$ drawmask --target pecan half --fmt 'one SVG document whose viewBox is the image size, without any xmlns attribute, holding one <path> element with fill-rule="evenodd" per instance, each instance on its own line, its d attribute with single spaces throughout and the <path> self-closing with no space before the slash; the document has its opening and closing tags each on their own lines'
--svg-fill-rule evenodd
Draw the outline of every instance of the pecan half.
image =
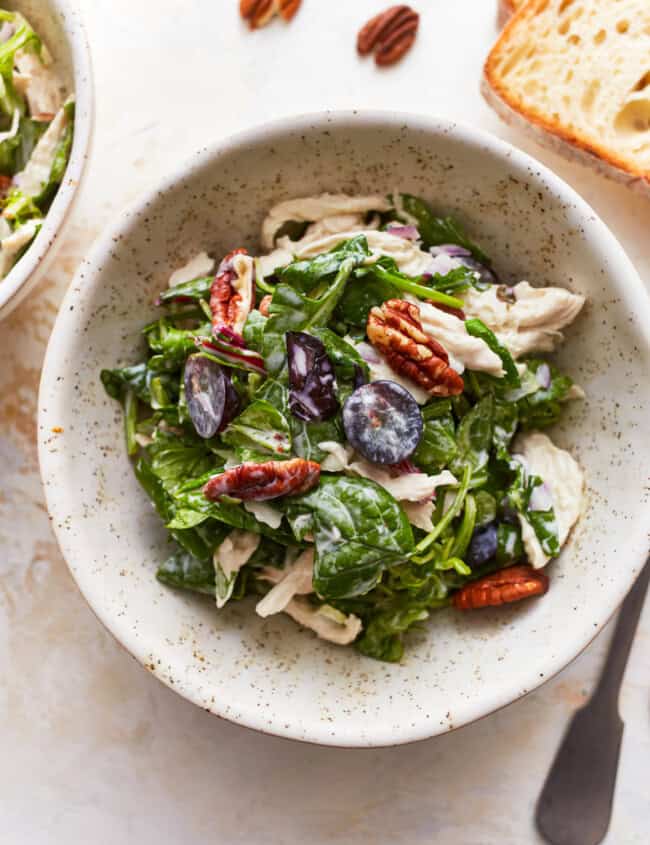
<svg viewBox="0 0 650 845">
<path fill-rule="evenodd" d="M 265 26 L 272 18 L 276 12 L 276 0 L 240 0 L 239 8 L 241 17 L 248 22 L 250 28 L 255 29 Z"/>
<path fill-rule="evenodd" d="M 263 501 L 287 495 L 296 495 L 306 492 L 318 483 L 320 475 L 320 467 L 318 463 L 300 458 L 284 461 L 270 461 L 262 463 L 245 463 L 224 472 L 210 479 L 203 488 L 203 493 L 207 499 L 214 501 L 225 495 L 246 501 L 250 500 Z"/>
<path fill-rule="evenodd" d="M 231 252 L 222 260 L 211 287 L 210 304 L 213 328 L 217 330 L 224 327 L 241 335 L 247 317 L 254 303 L 255 289 L 253 260 L 248 255 L 246 249 L 241 248 Z"/>
<path fill-rule="evenodd" d="M 301 6 L 302 0 L 276 0 L 278 11 L 283 20 L 289 22 L 295 15 Z"/>
<path fill-rule="evenodd" d="M 534 596 L 545 594 L 549 586 L 549 580 L 547 576 L 527 565 L 519 565 L 506 568 L 471 582 L 455 593 L 452 600 L 455 607 L 462 610 L 475 609 L 490 606 L 499 606 L 506 603 L 510 603 Z"/>
<path fill-rule="evenodd" d="M 266 294 L 260 301 L 258 309 L 263 316 L 268 317 L 270 313 L 269 309 L 272 299 L 272 294 Z"/>
<path fill-rule="evenodd" d="M 421 324 L 419 308 L 414 304 L 401 300 L 387 300 L 381 307 L 373 307 L 369 314 L 367 325 L 367 334 L 370 341 L 377 350 L 384 355 L 389 365 L 396 372 L 409 378 L 432 395 L 439 396 L 451 396 L 461 394 L 465 386 L 462 377 L 449 366 L 449 358 L 444 348 L 424 331 Z"/>
<path fill-rule="evenodd" d="M 407 5 L 397 5 L 391 7 L 368 21 L 360 31 L 357 38 L 357 49 L 360 55 L 367 55 L 376 48 L 375 59 L 377 65 L 384 66 L 390 65 L 398 61 L 411 47 L 415 39 L 419 24 L 419 14 Z"/>
<path fill-rule="evenodd" d="M 276 14 L 281 16 L 284 21 L 288 22 L 294 17 L 301 5 L 302 0 L 240 0 L 240 14 L 243 19 L 247 20 L 251 29 L 255 29 L 265 26 Z"/>
</svg>

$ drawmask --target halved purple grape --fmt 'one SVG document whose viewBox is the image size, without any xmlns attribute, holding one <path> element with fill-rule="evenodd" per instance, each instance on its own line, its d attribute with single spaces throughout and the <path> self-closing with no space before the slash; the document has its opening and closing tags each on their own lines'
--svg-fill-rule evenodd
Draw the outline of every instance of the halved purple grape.
<svg viewBox="0 0 650 845">
<path fill-rule="evenodd" d="M 467 564 L 472 567 L 483 565 L 495 557 L 498 545 L 497 522 L 492 522 L 484 526 L 475 530 L 471 539 L 465 559 Z"/>
<path fill-rule="evenodd" d="M 289 406 L 293 415 L 302 421 L 323 421 L 331 418 L 338 412 L 339 404 L 335 392 L 336 385 L 335 372 L 324 345 L 319 339 L 303 332 L 286 332 L 286 339 L 290 385 Z"/>
<path fill-rule="evenodd" d="M 235 391 L 220 365 L 211 359 L 198 355 L 191 355 L 186 362 L 184 372 L 184 380 L 185 394 L 190 417 L 195 429 L 199 436 L 207 439 L 213 437 L 222 425 L 227 404 L 232 410 L 233 398 L 230 391 Z"/>
<path fill-rule="evenodd" d="M 371 462 L 386 465 L 398 464 L 411 456 L 419 444 L 423 431 L 423 420 L 418 404 L 408 390 L 396 383 L 388 380 L 379 380 L 359 387 L 347 400 L 343 409 L 343 425 L 347 439 L 356 451 Z"/>
</svg>

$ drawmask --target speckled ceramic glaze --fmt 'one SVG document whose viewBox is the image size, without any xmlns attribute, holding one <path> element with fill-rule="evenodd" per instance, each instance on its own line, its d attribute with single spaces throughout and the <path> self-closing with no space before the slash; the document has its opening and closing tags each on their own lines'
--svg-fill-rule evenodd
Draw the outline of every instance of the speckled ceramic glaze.
<svg viewBox="0 0 650 845">
<path fill-rule="evenodd" d="M 647 296 L 635 271 L 611 233 L 575 193 L 542 165 L 491 136 L 441 121 L 406 115 L 344 113 L 302 117 L 249 132 L 201 153 L 114 224 L 82 266 L 62 306 L 49 347 L 41 385 L 39 426 L 41 467 L 53 525 L 74 577 L 99 618 L 144 666 L 183 696 L 221 716 L 265 732 L 322 743 L 365 746 L 401 743 L 446 732 L 519 698 L 566 665 L 598 632 L 627 592 L 648 551 L 647 440 L 650 313 Z M 387 193 L 396 187 L 427 198 L 437 209 L 457 215 L 486 249 L 504 279 L 567 286 L 590 298 L 557 358 L 587 392 L 587 401 L 574 403 L 554 438 L 573 452 L 585 469 L 589 485 L 587 511 L 560 558 L 548 568 L 552 586 L 545 598 L 494 611 L 437 613 L 409 642 L 402 664 L 384 664 L 324 643 L 283 616 L 260 620 L 250 602 L 236 603 L 218 613 L 212 602 L 163 588 L 153 574 L 168 552 L 166 533 L 134 477 L 125 452 L 120 408 L 102 392 L 99 369 L 138 361 L 143 351 L 140 328 L 157 314 L 153 302 L 172 270 L 203 248 L 218 258 L 237 245 L 256 250 L 260 223 L 269 206 L 282 199 L 326 191 Z"/>
<path fill-rule="evenodd" d="M 90 151 L 93 120 L 93 86 L 90 55 L 85 32 L 81 23 L 78 10 L 70 6 L 67 0 L 4 0 L 1 6 L 24 14 L 44 41 L 56 64 L 57 70 L 68 91 L 75 93 L 76 102 L 74 139 L 65 176 L 34 243 L 4 278 L 0 279 L 0 320 L 8 315 L 34 287 L 47 269 L 61 240 L 64 226 L 72 207 Z"/>
</svg>

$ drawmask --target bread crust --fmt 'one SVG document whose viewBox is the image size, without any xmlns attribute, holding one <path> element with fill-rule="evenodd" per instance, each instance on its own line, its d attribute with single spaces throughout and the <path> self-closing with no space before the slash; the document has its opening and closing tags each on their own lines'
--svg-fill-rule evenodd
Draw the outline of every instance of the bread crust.
<svg viewBox="0 0 650 845">
<path fill-rule="evenodd" d="M 497 21 L 499 28 L 502 28 L 507 22 L 515 11 L 514 0 L 498 0 Z"/>
<path fill-rule="evenodd" d="M 503 46 L 507 44 L 510 33 L 518 25 L 519 21 L 531 15 L 539 4 L 533 0 L 528 0 L 516 14 L 511 16 L 485 62 L 481 84 L 481 93 L 487 102 L 505 122 L 522 130 L 539 144 L 556 152 L 568 159 L 589 166 L 607 177 L 624 184 L 650 198 L 650 173 L 634 166 L 620 158 L 612 151 L 595 143 L 581 133 L 567 130 L 560 122 L 546 117 L 533 109 L 527 108 L 522 99 L 513 94 L 502 83 L 495 68 Z M 501 5 L 510 5 L 509 0 L 501 0 Z"/>
</svg>

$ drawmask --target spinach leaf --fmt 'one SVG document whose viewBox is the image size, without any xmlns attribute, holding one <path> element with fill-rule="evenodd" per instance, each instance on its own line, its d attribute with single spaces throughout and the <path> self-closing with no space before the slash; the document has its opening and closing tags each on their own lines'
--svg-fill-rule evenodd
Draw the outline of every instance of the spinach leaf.
<svg viewBox="0 0 650 845">
<path fill-rule="evenodd" d="M 528 369 L 532 372 L 538 384 L 541 379 L 540 368 L 548 368 L 549 374 L 549 387 L 539 386 L 539 389 L 521 398 L 518 403 L 520 423 L 523 429 L 540 429 L 550 426 L 558 421 L 562 412 L 562 403 L 566 400 L 573 383 L 570 377 L 562 374 L 555 366 L 544 361 L 536 359 L 526 361 Z"/>
<path fill-rule="evenodd" d="M 221 469 L 219 461 L 202 439 L 186 434 L 180 436 L 171 432 L 156 430 L 153 442 L 146 449 L 153 472 L 161 482 L 166 492 L 172 493 L 190 480 L 195 479 L 209 473 L 214 474 Z"/>
<path fill-rule="evenodd" d="M 213 520 L 209 520 L 197 528 L 183 529 L 175 529 L 170 531 L 172 538 L 191 555 L 203 561 L 210 559 L 213 548 L 221 541 L 221 533 L 224 529 L 223 525 Z M 166 492 L 162 482 L 154 472 L 150 462 L 143 457 L 135 464 L 135 473 L 138 480 L 150 499 L 160 517 L 166 523 L 171 520 L 174 512 L 174 504 L 170 495 Z"/>
<path fill-rule="evenodd" d="M 436 472 L 449 465 L 457 453 L 455 426 L 454 419 L 450 409 L 442 415 L 427 419 L 427 405 L 422 412 L 425 420 L 422 437 L 412 458 L 413 462 L 421 469 L 426 472 Z"/>
<path fill-rule="evenodd" d="M 427 619 L 429 614 L 425 608 L 420 605 L 411 602 L 406 598 L 401 598 L 388 607 L 373 615 L 364 628 L 361 638 L 357 641 L 356 646 L 359 651 L 366 656 L 390 662 L 397 662 L 402 658 L 404 649 L 403 640 L 403 634 L 416 623 Z"/>
<path fill-rule="evenodd" d="M 513 564 L 520 560 L 523 556 L 523 545 L 521 539 L 521 533 L 518 525 L 505 522 L 499 522 L 497 529 L 497 542 L 496 563 L 501 567 Z"/>
<path fill-rule="evenodd" d="M 171 374 L 153 372 L 145 362 L 137 365 L 110 370 L 102 370 L 100 374 L 101 381 L 108 395 L 115 399 L 123 399 L 126 390 L 131 390 L 142 401 L 151 406 L 154 410 L 175 407 L 178 400 L 179 390 L 178 379 Z"/>
<path fill-rule="evenodd" d="M 463 302 L 442 292 L 433 285 L 423 284 L 424 280 L 420 277 L 412 277 L 400 272 L 395 260 L 387 256 L 382 256 L 372 264 L 357 268 L 354 273 L 356 279 L 361 279 L 368 276 L 374 283 L 379 282 L 390 286 L 397 291 L 412 294 L 422 299 L 433 301 L 456 308 L 463 308 Z"/>
<path fill-rule="evenodd" d="M 336 311 L 336 316 L 345 323 L 357 327 L 365 328 L 370 310 L 388 300 L 394 298 L 399 298 L 399 290 L 392 284 L 375 276 L 365 275 L 355 278 L 354 284 L 348 285 Z"/>
<path fill-rule="evenodd" d="M 503 377 L 504 383 L 511 387 L 521 387 L 521 382 L 520 377 L 515 363 L 509 350 L 503 345 L 500 342 L 494 333 L 478 318 L 473 318 L 465 321 L 465 327 L 468 334 L 484 341 L 489 348 L 501 359 L 503 369 L 505 374 Z"/>
<path fill-rule="evenodd" d="M 211 502 L 203 494 L 201 485 L 195 488 L 179 490 L 173 494 L 175 513 L 173 519 L 166 525 L 170 530 L 194 528 L 208 519 L 214 519 L 236 528 L 261 534 L 269 537 L 287 545 L 296 545 L 293 535 L 281 528 L 275 529 L 266 524 L 259 521 L 240 504 L 229 501 Z"/>
<path fill-rule="evenodd" d="M 417 227 L 425 248 L 445 244 L 456 244 L 468 249 L 477 260 L 489 266 L 491 262 L 488 257 L 476 244 L 471 241 L 454 218 L 448 216 L 443 218 L 435 216 L 432 210 L 423 200 L 409 194 L 400 194 L 399 204 L 408 217 L 415 219 Z M 399 217 L 399 208 L 394 212 L 394 216 L 406 223 L 411 221 Z M 393 197 L 388 197 L 393 201 Z"/>
<path fill-rule="evenodd" d="M 489 460 L 493 438 L 495 410 L 495 404 L 494 397 L 490 394 L 479 401 L 462 419 L 458 427 L 457 436 L 457 444 L 458 452 L 451 464 L 451 471 L 458 475 L 468 463 L 472 468 L 472 485 L 481 478 Z"/>
<path fill-rule="evenodd" d="M 275 271 L 281 283 L 288 285 L 302 293 L 308 293 L 329 280 L 333 279 L 340 271 L 344 261 L 352 259 L 352 266 L 359 266 L 371 254 L 365 236 L 361 235 L 343 242 L 331 251 L 306 260 L 295 261 L 283 268 Z"/>
<path fill-rule="evenodd" d="M 157 579 L 165 585 L 213 596 L 215 595 L 215 570 L 212 560 L 200 560 L 186 551 L 178 551 L 167 559 L 159 568 L 156 574 Z"/>
<path fill-rule="evenodd" d="M 530 508 L 531 497 L 535 488 L 543 485 L 543 481 L 538 475 L 528 474 L 524 466 L 518 460 L 510 459 L 510 468 L 514 476 L 513 480 L 506 494 L 506 499 L 509 505 L 530 523 L 545 554 L 551 557 L 557 556 L 560 550 L 558 530 L 554 509 L 534 510 Z"/>
<path fill-rule="evenodd" d="M 495 497 L 486 490 L 477 490 L 474 495 L 477 509 L 476 520 L 476 527 L 482 527 L 495 520 L 497 512 L 497 502 Z"/>
<path fill-rule="evenodd" d="M 270 453 L 266 459 L 270 457 L 287 456 L 291 451 L 291 433 L 288 421 L 282 412 L 272 404 L 262 399 L 256 399 L 237 417 L 232 421 L 221 435 L 221 439 L 228 445 L 255 451 L 259 453 Z"/>
<path fill-rule="evenodd" d="M 308 330 L 326 325 L 330 318 L 344 291 L 346 284 L 355 265 L 355 258 L 348 257 L 341 263 L 339 271 L 331 286 L 318 298 L 312 299 L 287 284 L 278 284 L 269 307 L 269 315 L 264 334 L 283 335 L 288 331 Z"/>
<path fill-rule="evenodd" d="M 213 277 L 200 277 L 190 281 L 176 285 L 161 292 L 158 298 L 158 303 L 165 305 L 173 303 L 198 303 L 209 298 Z"/>
<path fill-rule="evenodd" d="M 150 369 L 157 371 L 174 370 L 180 368 L 187 357 L 197 350 L 195 338 L 199 336 L 208 337 L 212 334 L 210 324 L 206 323 L 194 329 L 188 330 L 176 328 L 166 318 L 162 318 L 146 327 L 144 331 L 150 349 L 157 354 L 149 360 L 148 365 Z"/>
<path fill-rule="evenodd" d="M 317 422 L 304 422 L 291 416 L 290 422 L 293 439 L 293 450 L 296 456 L 322 463 L 329 453 L 321 449 L 319 444 L 326 442 L 334 442 L 343 443 L 344 439 L 339 418 L 334 418 L 329 420 Z"/>
<path fill-rule="evenodd" d="M 517 430 L 519 419 L 518 409 L 516 404 L 495 400 L 494 407 L 493 443 L 497 450 L 507 450 Z"/>
<path fill-rule="evenodd" d="M 384 569 L 406 558 L 413 548 L 413 537 L 411 527 L 401 507 L 385 489 L 366 479 L 322 474 L 319 486 L 305 495 L 287 501 L 287 511 L 295 516 L 306 513 L 312 515 L 316 550 L 314 569 L 314 588 L 324 598 L 340 598 L 363 595 L 377 584 Z"/>
<path fill-rule="evenodd" d="M 243 331 L 243 337 L 248 347 L 254 349 L 265 357 L 264 342 L 264 337 L 265 329 L 268 318 L 261 314 L 259 310 L 252 310 L 248 315 Z"/>
<path fill-rule="evenodd" d="M 18 132 L 12 137 L 0 142 L 0 173 L 10 176 L 24 169 L 39 139 L 48 127 L 44 121 L 37 121 L 23 115 L 20 119 Z"/>
</svg>

